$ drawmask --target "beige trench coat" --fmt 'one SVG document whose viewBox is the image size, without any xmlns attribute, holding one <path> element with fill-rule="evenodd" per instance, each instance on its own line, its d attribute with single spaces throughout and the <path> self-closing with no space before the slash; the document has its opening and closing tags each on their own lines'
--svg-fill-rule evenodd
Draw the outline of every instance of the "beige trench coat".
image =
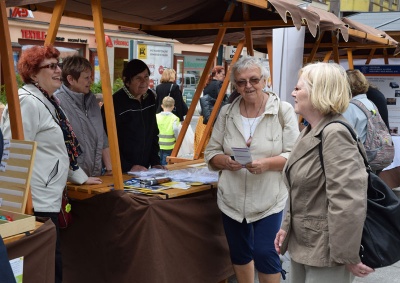
<svg viewBox="0 0 400 283">
<path fill-rule="evenodd" d="M 347 121 L 340 115 L 326 117 L 312 130 L 309 125 L 301 134 L 284 169 L 284 180 L 288 187 L 290 204 L 282 228 L 288 233 L 283 244 L 283 254 L 287 248 L 293 260 L 302 264 L 320 267 L 326 267 L 344 264 L 355 264 L 360 262 L 359 251 L 363 226 L 366 217 L 367 193 L 367 175 L 363 160 L 351 135 L 346 127 L 338 123 L 327 126 L 323 132 L 323 157 L 325 172 L 322 171 L 319 154 L 320 134 L 325 125 L 332 120 L 338 120 Z"/>
</svg>

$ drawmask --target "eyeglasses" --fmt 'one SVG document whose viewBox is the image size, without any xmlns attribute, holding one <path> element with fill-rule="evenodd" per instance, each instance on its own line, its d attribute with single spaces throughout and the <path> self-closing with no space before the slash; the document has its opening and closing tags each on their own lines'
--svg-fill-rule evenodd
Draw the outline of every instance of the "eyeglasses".
<svg viewBox="0 0 400 283">
<path fill-rule="evenodd" d="M 251 78 L 248 80 L 243 80 L 235 81 L 235 82 L 238 87 L 242 87 L 247 86 L 248 82 L 249 83 L 253 86 L 258 84 L 263 77 L 262 75 L 260 78 Z"/>
<path fill-rule="evenodd" d="M 59 62 L 55 63 L 51 63 L 43 66 L 41 66 L 38 68 L 40 69 L 48 68 L 54 71 L 58 68 L 57 67 L 63 68 L 62 67 L 62 63 L 58 63 Z"/>
</svg>

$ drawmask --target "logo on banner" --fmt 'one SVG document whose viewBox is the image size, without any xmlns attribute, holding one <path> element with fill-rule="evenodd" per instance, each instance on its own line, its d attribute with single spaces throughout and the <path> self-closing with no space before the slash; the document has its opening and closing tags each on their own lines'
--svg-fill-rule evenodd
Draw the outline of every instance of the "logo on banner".
<svg viewBox="0 0 400 283">
<path fill-rule="evenodd" d="M 147 45 L 143 44 L 138 44 L 138 58 L 141 59 L 147 59 Z"/>
<path fill-rule="evenodd" d="M 32 11 L 29 10 L 24 8 L 12 8 L 14 9 L 10 9 L 10 17 L 13 18 L 34 18 Z"/>
</svg>

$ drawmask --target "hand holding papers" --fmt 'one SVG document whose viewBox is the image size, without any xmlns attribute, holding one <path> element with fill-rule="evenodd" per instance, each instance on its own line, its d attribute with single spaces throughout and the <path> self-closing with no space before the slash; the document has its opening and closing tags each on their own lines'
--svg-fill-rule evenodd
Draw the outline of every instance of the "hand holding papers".
<svg viewBox="0 0 400 283">
<path fill-rule="evenodd" d="M 243 148 L 233 147 L 231 148 L 233 152 L 234 160 L 238 162 L 244 166 L 246 164 L 252 162 L 252 156 L 251 158 L 250 148 L 246 147 Z"/>
</svg>

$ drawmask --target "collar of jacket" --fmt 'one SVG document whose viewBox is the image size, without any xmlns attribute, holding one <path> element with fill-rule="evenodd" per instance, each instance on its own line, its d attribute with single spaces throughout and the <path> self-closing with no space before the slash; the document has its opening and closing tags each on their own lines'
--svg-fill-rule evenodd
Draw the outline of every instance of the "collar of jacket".
<svg viewBox="0 0 400 283">
<path fill-rule="evenodd" d="M 137 100 L 134 95 L 130 93 L 130 92 L 124 84 L 122 87 L 124 91 L 128 96 L 130 99 L 134 99 Z M 143 98 L 141 99 L 146 99 L 146 98 L 148 95 L 147 91 L 146 93 L 141 96 Z"/>
</svg>

